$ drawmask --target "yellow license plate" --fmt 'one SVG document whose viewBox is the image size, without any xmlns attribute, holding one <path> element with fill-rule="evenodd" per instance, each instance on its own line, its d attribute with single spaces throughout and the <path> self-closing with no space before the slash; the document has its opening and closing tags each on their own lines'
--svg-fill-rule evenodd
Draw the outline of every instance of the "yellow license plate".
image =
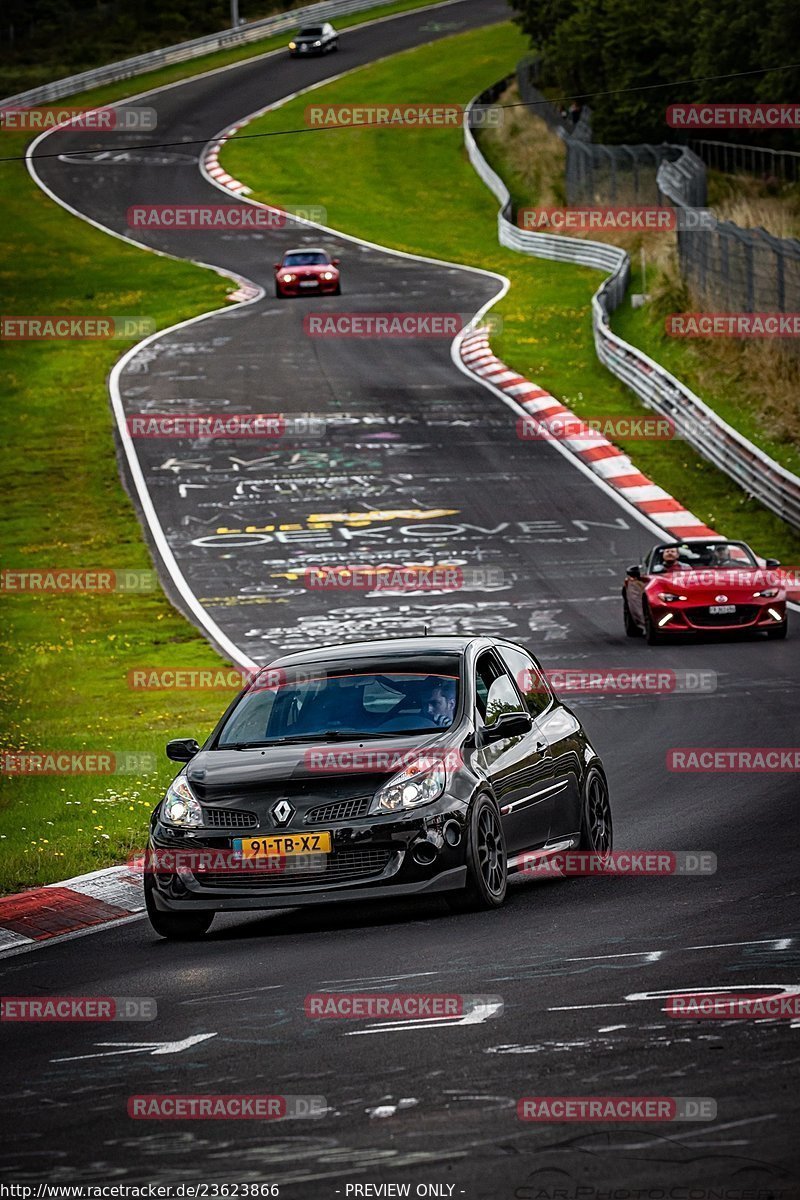
<svg viewBox="0 0 800 1200">
<path fill-rule="evenodd" d="M 240 852 L 243 858 L 255 858 L 284 857 L 313 854 L 327 854 L 332 852 L 332 836 L 330 832 L 320 831 L 311 833 L 298 833 L 257 838 L 235 839 L 234 848 Z"/>
</svg>

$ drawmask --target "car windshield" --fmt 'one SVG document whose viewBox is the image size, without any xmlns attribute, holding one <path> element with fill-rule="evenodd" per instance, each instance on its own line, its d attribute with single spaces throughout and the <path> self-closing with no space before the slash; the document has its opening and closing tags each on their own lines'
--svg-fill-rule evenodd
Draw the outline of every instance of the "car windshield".
<svg viewBox="0 0 800 1200">
<path fill-rule="evenodd" d="M 298 35 L 300 37 L 312 37 L 316 38 L 322 36 L 323 31 L 321 27 L 309 27 L 301 30 Z"/>
<path fill-rule="evenodd" d="M 459 660 L 456 656 L 442 654 L 353 665 L 342 662 L 302 665 L 284 669 L 272 667 L 258 676 L 228 718 L 215 743 L 215 748 L 238 748 L 289 741 L 323 741 L 345 736 L 368 737 L 432 732 L 452 725 L 459 697 Z"/>
<path fill-rule="evenodd" d="M 317 252 L 310 251 L 302 252 L 288 253 L 283 257 L 282 267 L 290 267 L 310 265 L 324 265 L 330 262 L 329 256 L 324 252 Z"/>
<path fill-rule="evenodd" d="M 669 569 L 718 570 L 734 569 L 743 570 L 758 570 L 758 563 L 749 547 L 745 543 L 713 540 L 707 542 L 696 542 L 659 547 L 654 551 L 651 568 L 653 573 L 661 573 Z"/>
</svg>

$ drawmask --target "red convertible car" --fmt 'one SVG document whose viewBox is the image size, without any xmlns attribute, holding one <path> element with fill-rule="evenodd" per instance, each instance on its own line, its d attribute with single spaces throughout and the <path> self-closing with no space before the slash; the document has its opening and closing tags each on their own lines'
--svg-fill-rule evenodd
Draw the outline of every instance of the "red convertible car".
<svg viewBox="0 0 800 1200">
<path fill-rule="evenodd" d="M 317 295 L 322 294 L 341 295 L 339 259 L 330 257 L 327 251 L 321 248 L 290 249 L 284 253 L 280 262 L 275 264 L 275 295 L 280 298 L 300 295 L 306 292 Z"/>
<path fill-rule="evenodd" d="M 788 627 L 785 584 L 776 569 L 780 564 L 776 559 L 766 559 L 763 567 L 746 543 L 719 539 L 699 538 L 660 544 L 652 549 L 643 564 L 628 567 L 622 590 L 625 631 L 629 637 L 645 636 L 649 644 L 657 644 L 674 635 L 690 633 L 764 631 L 768 638 L 781 639 L 787 637 Z"/>
</svg>

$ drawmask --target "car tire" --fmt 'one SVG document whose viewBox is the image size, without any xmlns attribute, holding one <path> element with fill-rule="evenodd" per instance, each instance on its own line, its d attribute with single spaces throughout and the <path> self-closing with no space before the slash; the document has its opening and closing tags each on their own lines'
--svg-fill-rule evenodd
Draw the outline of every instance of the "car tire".
<svg viewBox="0 0 800 1200">
<path fill-rule="evenodd" d="M 341 286 L 339 283 L 336 288 L 332 294 L 336 296 L 340 296 L 342 294 L 341 291 Z"/>
<path fill-rule="evenodd" d="M 767 629 L 767 638 L 771 640 L 784 640 L 788 635 L 788 615 L 781 625 L 776 627 Z"/>
<path fill-rule="evenodd" d="M 279 299 L 285 298 L 284 294 L 280 289 L 276 287 L 275 290 L 275 297 Z"/>
<path fill-rule="evenodd" d="M 633 618 L 629 608 L 627 597 L 623 594 L 623 616 L 625 632 L 628 638 L 638 638 L 642 637 L 642 631 L 640 627 Z"/>
<path fill-rule="evenodd" d="M 590 767 L 585 777 L 582 796 L 579 850 L 604 854 L 613 850 L 613 827 L 608 786 L 603 774 L 598 767 Z"/>
<path fill-rule="evenodd" d="M 500 815 L 495 804 L 487 794 L 481 794 L 474 803 L 470 819 L 469 835 L 466 850 L 467 882 L 464 889 L 447 897 L 448 904 L 453 911 L 459 912 L 488 910 L 499 908 L 505 900 L 507 891 L 507 858 L 505 842 Z"/>
<path fill-rule="evenodd" d="M 195 940 L 206 933 L 214 920 L 215 913 L 211 911 L 199 911 L 183 913 L 164 913 L 156 908 L 152 894 L 154 885 L 151 878 L 146 877 L 144 887 L 146 913 L 155 933 L 168 940 Z"/>
<path fill-rule="evenodd" d="M 644 635 L 648 644 L 653 645 L 661 644 L 663 638 L 654 622 L 646 601 L 643 601 L 643 611 L 645 631 Z"/>
</svg>

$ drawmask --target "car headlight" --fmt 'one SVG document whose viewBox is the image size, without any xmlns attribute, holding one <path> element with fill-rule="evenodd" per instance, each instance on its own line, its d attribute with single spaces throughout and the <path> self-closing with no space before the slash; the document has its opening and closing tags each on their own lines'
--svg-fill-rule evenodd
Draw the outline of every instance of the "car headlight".
<svg viewBox="0 0 800 1200">
<path fill-rule="evenodd" d="M 296 43 L 293 41 L 289 43 L 289 49 L 292 50 L 296 49 Z"/>
<path fill-rule="evenodd" d="M 335 278 L 335 273 L 328 271 L 322 273 L 321 277 L 325 280 L 331 280 Z"/>
<path fill-rule="evenodd" d="M 658 592 L 658 599 L 665 603 L 669 603 L 677 601 L 683 601 L 687 599 L 687 596 L 675 593 L 667 592 Z"/>
<path fill-rule="evenodd" d="M 296 277 L 294 274 L 284 274 L 281 278 L 281 282 L 287 283 L 294 281 Z"/>
<path fill-rule="evenodd" d="M 754 597 L 772 598 L 778 595 L 779 589 L 774 588 L 753 592 Z"/>
<path fill-rule="evenodd" d="M 191 790 L 187 780 L 184 776 L 179 776 L 170 785 L 165 796 L 161 811 L 161 819 L 166 823 L 183 827 L 190 826 L 203 826 L 203 816 L 201 807 Z"/>
<path fill-rule="evenodd" d="M 317 40 L 312 44 L 316 47 L 320 46 L 322 44 L 321 41 L 322 40 Z"/>
<path fill-rule="evenodd" d="M 411 763 L 375 793 L 370 809 L 370 813 L 399 812 L 415 808 L 432 802 L 441 796 L 446 786 L 447 776 L 444 764 L 440 761 L 434 762 L 425 761 L 417 763 Z"/>
</svg>

